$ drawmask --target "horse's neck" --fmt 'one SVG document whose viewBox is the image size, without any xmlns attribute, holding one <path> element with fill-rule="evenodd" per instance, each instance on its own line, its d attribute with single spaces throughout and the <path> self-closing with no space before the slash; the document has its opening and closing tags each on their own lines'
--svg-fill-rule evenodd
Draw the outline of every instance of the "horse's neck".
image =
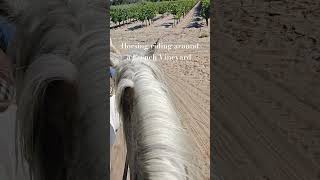
<svg viewBox="0 0 320 180">
<path fill-rule="evenodd" d="M 122 112 L 124 119 L 129 159 L 130 157 L 131 178 L 135 178 L 137 174 L 139 179 L 153 178 L 158 179 L 164 178 L 170 180 L 182 180 L 186 179 L 186 164 L 187 158 L 183 155 L 189 155 L 181 151 L 182 147 L 188 149 L 187 144 L 184 143 L 185 138 L 182 131 L 183 131 L 179 118 L 175 111 L 164 82 L 162 81 L 160 72 L 155 65 L 144 61 L 129 61 L 122 70 L 121 78 L 126 78 L 123 82 L 120 78 L 120 84 L 132 81 L 134 88 L 123 88 L 127 90 L 131 89 L 133 93 L 129 96 L 128 91 L 123 93 L 122 98 L 128 101 L 123 103 Z M 178 173 L 171 173 L 175 171 Z"/>
</svg>

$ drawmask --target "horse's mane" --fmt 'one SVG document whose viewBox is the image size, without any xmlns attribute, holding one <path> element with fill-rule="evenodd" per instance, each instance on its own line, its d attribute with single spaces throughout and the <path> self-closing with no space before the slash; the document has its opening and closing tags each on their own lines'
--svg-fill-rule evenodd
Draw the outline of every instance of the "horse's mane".
<svg viewBox="0 0 320 180">
<path fill-rule="evenodd" d="M 106 103 L 104 100 L 106 96 L 107 76 L 105 72 L 106 60 L 108 55 L 107 51 L 105 10 L 106 6 L 103 0 L 52 0 L 48 1 L 36 0 L 7 0 L 2 2 L 17 28 L 16 36 L 8 51 L 11 56 L 16 62 L 16 73 L 15 71 L 18 109 L 17 113 L 16 142 L 17 153 L 21 153 L 24 159 L 28 162 L 32 179 L 62 179 L 103 179 L 107 177 L 109 164 L 106 157 L 107 139 L 108 135 Z"/>
<path fill-rule="evenodd" d="M 140 57 L 130 59 L 124 58 L 117 60 L 116 94 L 117 104 L 123 124 L 124 133 L 125 135 L 131 176 L 130 179 L 134 180 L 138 179 L 165 180 L 199 179 L 197 167 L 192 154 L 193 148 L 189 141 L 186 133 L 182 126 L 179 116 L 176 112 L 164 78 L 161 71 L 155 63 Z M 151 56 L 155 51 L 152 49 L 145 53 L 137 53 Z"/>
</svg>

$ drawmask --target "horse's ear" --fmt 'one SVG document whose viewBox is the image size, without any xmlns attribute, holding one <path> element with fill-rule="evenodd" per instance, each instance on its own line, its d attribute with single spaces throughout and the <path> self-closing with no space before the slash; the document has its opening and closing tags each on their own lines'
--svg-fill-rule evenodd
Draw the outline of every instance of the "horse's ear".
<svg viewBox="0 0 320 180">
<path fill-rule="evenodd" d="M 155 48 L 158 43 L 160 39 L 161 38 L 157 39 L 157 40 L 152 46 L 152 47 L 147 50 L 145 56 L 152 56 L 155 52 Z"/>
<path fill-rule="evenodd" d="M 120 54 L 119 50 L 113 45 L 111 38 L 110 39 L 110 51 L 113 53 Z"/>
<path fill-rule="evenodd" d="M 115 67 L 119 64 L 121 57 L 120 52 L 113 44 L 111 38 L 110 39 L 110 64 L 108 65 Z"/>
</svg>

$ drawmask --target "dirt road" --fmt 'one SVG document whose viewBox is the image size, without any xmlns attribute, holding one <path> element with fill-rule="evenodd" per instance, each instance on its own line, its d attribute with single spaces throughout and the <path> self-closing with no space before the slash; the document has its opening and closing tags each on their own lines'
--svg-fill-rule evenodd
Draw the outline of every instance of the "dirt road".
<svg viewBox="0 0 320 180">
<path fill-rule="evenodd" d="M 217 180 L 259 180 L 314 180 L 319 179 L 320 169 L 319 151 L 320 147 L 320 125 L 319 66 L 320 55 L 319 42 L 319 30 L 320 24 L 318 20 L 320 14 L 320 10 L 312 7 L 319 7 L 319 2 L 309 1 L 243 1 L 239 2 L 228 0 L 215 4 L 216 12 L 213 47 L 214 60 L 213 79 L 214 109 L 213 113 L 214 121 L 214 144 L 217 154 L 212 155 L 215 159 L 214 167 Z"/>
<path fill-rule="evenodd" d="M 172 28 L 173 16 L 166 16 L 159 19 L 149 26 L 143 28 L 139 28 L 140 22 L 131 24 L 111 30 L 111 37 L 115 46 L 123 53 L 127 53 L 127 49 L 121 49 L 121 43 L 145 43 L 151 45 L 161 36 L 160 43 L 165 44 L 199 44 L 199 49 L 176 49 L 175 51 L 164 49 L 157 49 L 155 55 L 157 56 L 166 54 L 170 56 L 187 56 L 192 58 L 183 60 L 159 60 L 157 62 L 165 74 L 170 89 L 177 109 L 180 114 L 183 124 L 187 131 L 190 132 L 190 137 L 194 145 L 205 179 L 209 179 L 210 135 L 210 79 L 210 70 L 209 27 L 205 25 L 205 21 L 201 19 L 197 16 L 198 9 L 195 6 L 177 25 Z M 111 153 L 111 159 L 112 163 L 111 176 L 112 180 L 118 180 L 122 177 L 125 155 L 123 147 L 122 134 L 117 137 L 116 143 Z"/>
</svg>

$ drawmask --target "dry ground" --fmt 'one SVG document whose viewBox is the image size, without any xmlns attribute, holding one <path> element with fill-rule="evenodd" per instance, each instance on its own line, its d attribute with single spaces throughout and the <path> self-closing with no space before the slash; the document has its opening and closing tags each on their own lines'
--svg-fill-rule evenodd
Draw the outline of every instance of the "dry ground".
<svg viewBox="0 0 320 180">
<path fill-rule="evenodd" d="M 187 60 L 183 60 L 157 61 L 157 62 L 165 74 L 169 87 L 173 96 L 176 107 L 181 116 L 182 120 L 184 126 L 190 134 L 191 139 L 194 144 L 201 166 L 205 179 L 209 179 L 209 168 L 210 146 L 209 138 L 210 134 L 210 120 L 209 116 L 210 112 L 210 76 L 209 38 L 209 27 L 205 25 L 205 21 L 197 19 L 197 10 L 195 6 L 177 26 L 173 27 L 169 24 L 173 22 L 172 16 L 166 16 L 157 20 L 148 27 L 133 29 L 142 23 L 139 22 L 130 24 L 111 30 L 111 37 L 115 46 L 123 53 L 127 53 L 127 49 L 121 49 L 121 43 L 134 44 L 138 43 L 151 45 L 161 36 L 160 43 L 165 44 L 194 44 L 199 43 L 199 49 L 178 49 L 174 51 L 170 51 L 163 49 L 156 49 L 156 56 L 162 54 L 176 55 L 178 56 L 191 54 L 191 59 Z M 111 176 L 112 180 L 118 180 L 122 178 L 124 163 L 125 153 L 122 133 L 120 132 L 111 153 Z"/>
<path fill-rule="evenodd" d="M 214 145 L 217 150 L 213 156 L 215 160 L 214 167 L 217 180 L 313 180 L 320 179 L 320 92 L 320 50 L 319 46 L 320 10 L 318 1 L 299 0 L 295 1 L 255 1 L 247 0 L 239 1 L 227 0 L 215 4 L 215 22 L 213 47 L 214 51 L 214 86 L 213 90 L 214 102 Z"/>
</svg>

